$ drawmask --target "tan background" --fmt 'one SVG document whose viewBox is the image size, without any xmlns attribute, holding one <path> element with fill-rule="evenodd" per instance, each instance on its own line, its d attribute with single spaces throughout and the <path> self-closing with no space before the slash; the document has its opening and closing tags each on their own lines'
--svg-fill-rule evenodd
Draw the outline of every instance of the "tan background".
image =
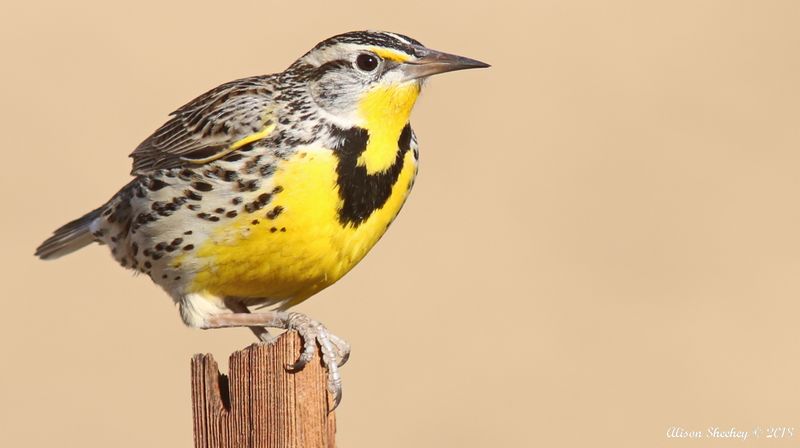
<svg viewBox="0 0 800 448">
<path fill-rule="evenodd" d="M 606 446 L 610 447 L 787 446 L 800 441 L 800 207 L 798 197 L 800 182 L 800 2 L 774 1 L 580 2 L 544 1 L 474 5 L 459 1 L 325 2 L 315 6 L 286 1 L 193 2 L 189 3 L 79 1 L 4 4 L 0 17 L 2 161 L 3 309 L 0 330 L 0 446 L 191 447 L 188 359 L 195 352 L 213 352 L 218 358 L 253 341 L 246 330 L 203 332 L 184 329 L 169 299 L 156 287 L 113 264 L 105 248 L 94 247 L 50 264 L 33 259 L 33 249 L 53 228 L 99 205 L 127 181 L 129 151 L 167 118 L 165 114 L 212 86 L 239 77 L 282 70 L 319 40 L 350 29 L 377 28 L 406 33 L 433 47 L 489 61 L 493 69 L 444 75 L 430 83 L 412 118 L 421 143 L 421 172 L 414 194 L 392 229 L 368 258 L 341 282 L 300 307 L 354 344 L 353 358 L 344 370 L 345 398 L 338 414 L 341 447 Z M 666 439 L 666 430 L 675 424 L 691 430 L 793 426 L 793 440 L 697 441 Z"/>
</svg>

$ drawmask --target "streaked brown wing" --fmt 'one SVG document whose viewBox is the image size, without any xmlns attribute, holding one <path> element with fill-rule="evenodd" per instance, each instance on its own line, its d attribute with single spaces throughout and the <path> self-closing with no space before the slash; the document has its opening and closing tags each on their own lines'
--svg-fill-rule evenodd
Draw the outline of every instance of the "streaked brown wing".
<svg viewBox="0 0 800 448">
<path fill-rule="evenodd" d="M 249 137 L 245 142 L 250 142 L 265 137 L 271 127 L 270 113 L 273 105 L 273 89 L 270 76 L 256 76 L 226 83 L 200 96 L 172 113 L 173 117 L 137 147 L 130 156 L 133 160 L 132 175 L 146 174 L 158 169 L 173 168 L 191 164 L 202 164 L 225 155 L 241 146 L 241 141 Z"/>
</svg>

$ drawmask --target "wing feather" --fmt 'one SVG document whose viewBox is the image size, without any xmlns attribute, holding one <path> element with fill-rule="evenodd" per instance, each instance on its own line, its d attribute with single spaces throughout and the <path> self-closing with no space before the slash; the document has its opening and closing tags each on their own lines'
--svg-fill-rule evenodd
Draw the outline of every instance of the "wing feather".
<svg viewBox="0 0 800 448">
<path fill-rule="evenodd" d="M 247 143 L 266 137 L 273 126 L 271 113 L 274 107 L 274 90 L 271 76 L 257 76 L 229 82 L 207 92 L 173 112 L 170 119 L 137 147 L 131 155 L 133 162 L 132 175 L 147 174 L 155 170 L 178 167 L 193 163 L 198 164 L 206 163 L 228 154 Z"/>
</svg>

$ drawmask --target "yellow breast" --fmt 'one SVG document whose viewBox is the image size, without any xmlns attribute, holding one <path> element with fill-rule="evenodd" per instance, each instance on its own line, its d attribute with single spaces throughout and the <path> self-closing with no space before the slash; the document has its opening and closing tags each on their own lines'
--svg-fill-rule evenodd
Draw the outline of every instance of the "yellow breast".
<svg viewBox="0 0 800 448">
<path fill-rule="evenodd" d="M 274 185 L 277 190 L 269 206 L 259 214 L 245 215 L 216 230 L 213 236 L 196 252 L 196 257 L 207 259 L 206 267 L 196 275 L 191 288 L 195 292 L 205 292 L 216 296 L 261 299 L 301 301 L 335 282 L 357 264 L 381 237 L 404 203 L 416 172 L 416 162 L 411 151 L 405 153 L 403 167 L 386 203 L 358 226 L 342 225 L 338 214 L 343 202 L 338 193 L 336 169 L 338 161 L 332 150 L 321 148 L 303 148 L 275 172 Z M 280 212 L 273 220 L 266 216 L 277 208 Z"/>
</svg>

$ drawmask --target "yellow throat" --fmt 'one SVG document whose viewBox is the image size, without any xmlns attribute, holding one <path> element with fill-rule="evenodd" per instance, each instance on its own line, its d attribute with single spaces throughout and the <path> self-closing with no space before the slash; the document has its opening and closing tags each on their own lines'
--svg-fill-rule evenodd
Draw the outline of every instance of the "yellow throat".
<svg viewBox="0 0 800 448">
<path fill-rule="evenodd" d="M 357 160 L 357 166 L 365 166 L 368 174 L 380 173 L 386 170 L 394 163 L 397 152 L 397 142 L 404 126 L 408 121 L 411 112 L 420 92 L 420 86 L 416 81 L 402 84 L 376 87 L 365 94 L 359 106 L 359 117 L 364 121 L 363 126 L 369 132 L 370 138 L 366 149 Z"/>
</svg>

